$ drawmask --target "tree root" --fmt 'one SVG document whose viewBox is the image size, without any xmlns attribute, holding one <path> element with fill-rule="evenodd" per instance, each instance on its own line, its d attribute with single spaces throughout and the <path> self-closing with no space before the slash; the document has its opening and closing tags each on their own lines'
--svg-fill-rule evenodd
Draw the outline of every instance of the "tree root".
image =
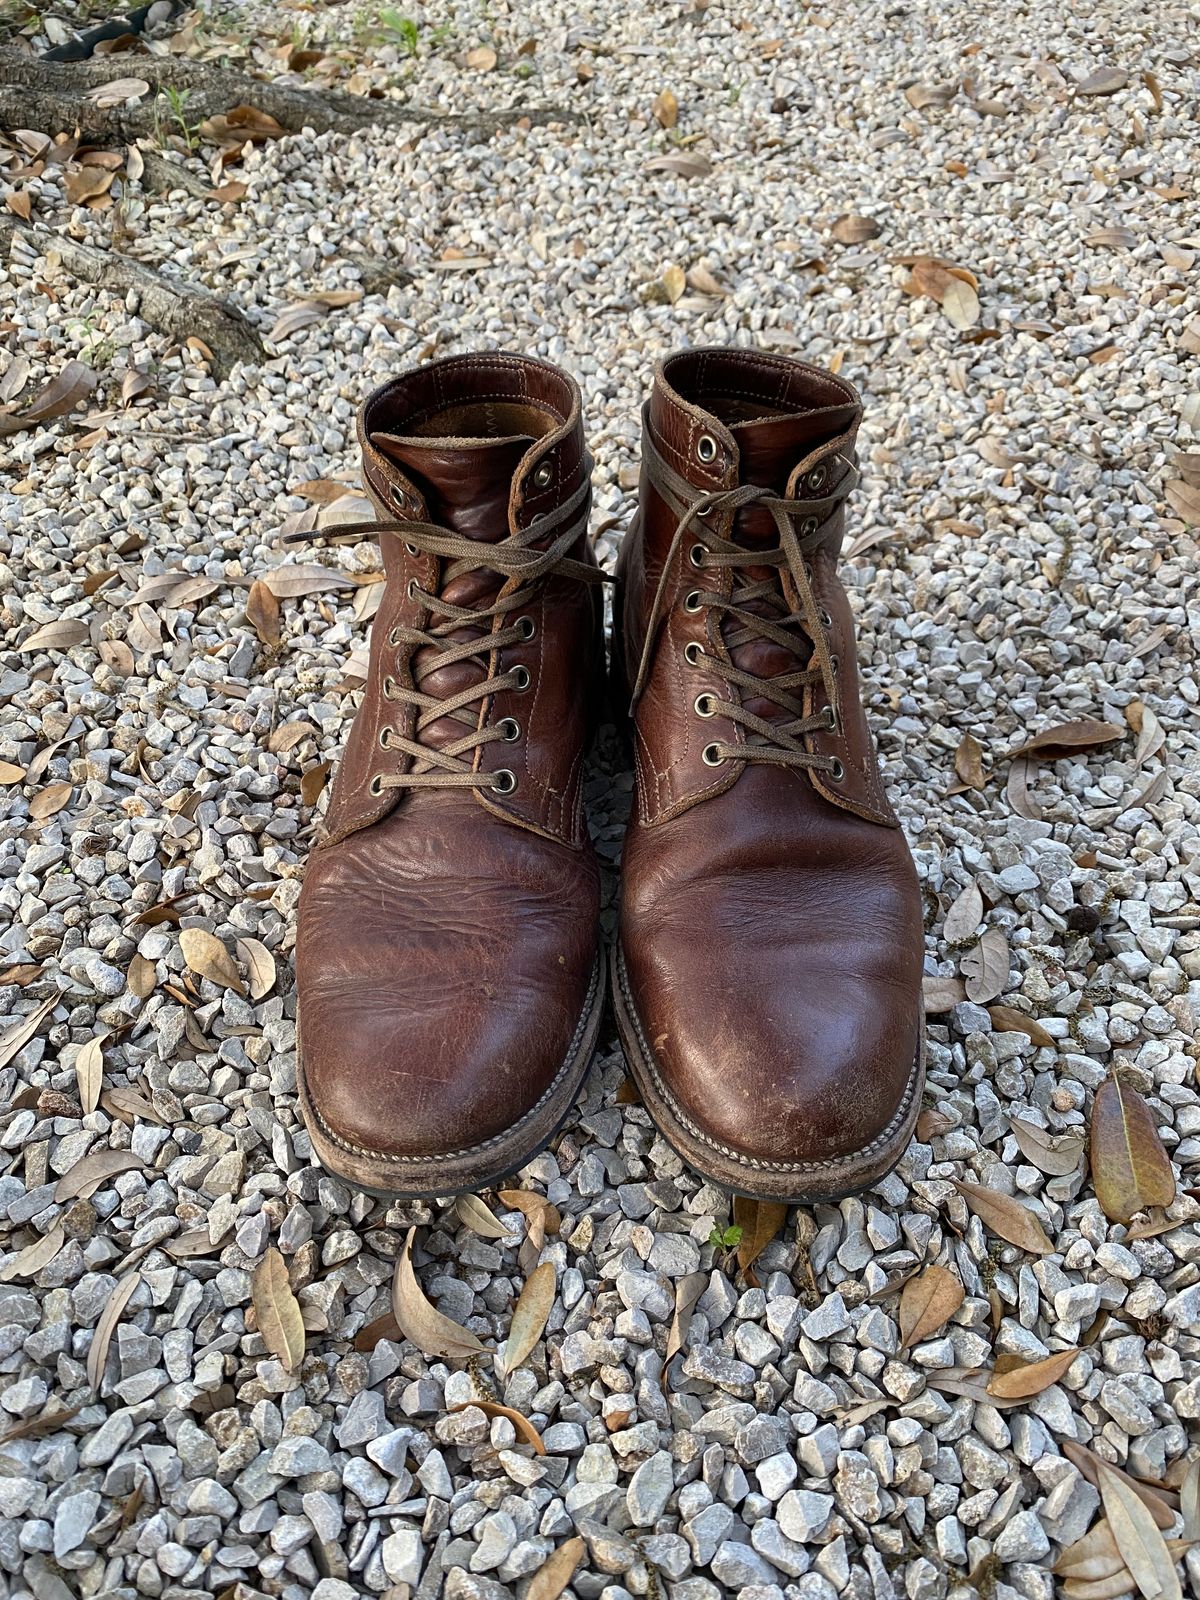
<svg viewBox="0 0 1200 1600">
<path fill-rule="evenodd" d="M 268 356 L 254 328 L 235 305 L 205 289 L 174 282 L 141 263 L 111 250 L 103 250 L 15 219 L 5 218 L 0 219 L 0 256 L 7 259 L 18 231 L 42 251 L 55 250 L 69 276 L 119 295 L 135 295 L 134 313 L 159 331 L 180 341 L 196 336 L 212 351 L 214 374 L 223 379 L 236 362 L 262 363 Z"/>
<path fill-rule="evenodd" d="M 337 92 L 320 92 L 186 58 L 120 54 L 67 63 L 33 58 L 10 49 L 0 49 L 0 129 L 32 128 L 49 133 L 72 132 L 77 126 L 84 138 L 129 141 L 170 131 L 173 116 L 165 118 L 157 99 L 167 89 L 182 98 L 181 114 L 189 127 L 246 104 L 274 118 L 287 131 L 352 133 L 372 128 L 406 128 L 415 124 L 462 128 L 484 138 L 524 120 L 533 124 L 578 121 L 574 113 L 554 106 L 448 114 L 393 99 L 376 99 Z M 153 92 L 134 104 L 102 108 L 84 96 L 91 88 L 126 77 L 139 77 L 149 83 Z"/>
</svg>

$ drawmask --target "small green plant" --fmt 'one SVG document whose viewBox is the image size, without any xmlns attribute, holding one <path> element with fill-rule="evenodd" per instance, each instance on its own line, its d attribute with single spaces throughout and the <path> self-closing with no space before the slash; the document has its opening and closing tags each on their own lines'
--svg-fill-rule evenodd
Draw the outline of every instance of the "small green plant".
<svg viewBox="0 0 1200 1600">
<path fill-rule="evenodd" d="M 190 153 L 199 147 L 199 123 L 190 123 L 186 117 L 187 90 L 180 90 L 172 86 L 164 89 L 156 100 L 154 109 L 155 141 L 161 147 L 165 145 L 168 138 L 177 134 L 181 136 Z"/>
<path fill-rule="evenodd" d="M 97 324 L 98 313 L 92 312 L 87 318 L 76 321 L 68 325 L 71 335 L 79 343 L 79 358 L 88 366 L 97 371 L 110 366 L 116 352 L 116 342 L 110 335 L 103 333 Z"/>
<path fill-rule="evenodd" d="M 731 1225 L 722 1230 L 715 1226 L 710 1234 L 708 1242 L 717 1249 L 730 1250 L 735 1249 L 740 1244 L 743 1234 L 743 1228 L 738 1225 Z"/>
<path fill-rule="evenodd" d="M 418 26 L 413 19 L 403 16 L 394 8 L 384 8 L 379 14 L 377 33 L 383 42 L 393 45 L 405 55 L 413 56 L 417 54 L 420 36 Z"/>
</svg>

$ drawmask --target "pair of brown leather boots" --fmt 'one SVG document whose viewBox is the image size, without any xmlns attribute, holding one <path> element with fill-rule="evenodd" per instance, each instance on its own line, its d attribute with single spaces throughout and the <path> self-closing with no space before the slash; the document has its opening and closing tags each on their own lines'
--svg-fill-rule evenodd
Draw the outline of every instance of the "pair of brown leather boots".
<svg viewBox="0 0 1200 1600">
<path fill-rule="evenodd" d="M 836 573 L 861 406 L 848 383 L 793 358 L 742 349 L 698 349 L 674 355 L 658 368 L 644 416 L 640 512 L 620 547 L 611 674 L 631 713 L 637 789 L 624 850 L 619 942 L 611 957 L 612 999 L 626 1056 L 646 1108 L 665 1137 L 701 1173 L 735 1192 L 793 1202 L 836 1196 L 876 1181 L 900 1158 L 918 1113 L 923 1075 L 922 912 L 912 859 L 882 786 L 858 691 L 852 615 Z M 300 1100 L 318 1159 L 339 1178 L 391 1197 L 474 1191 L 521 1167 L 556 1133 L 584 1079 L 602 1022 L 606 965 L 599 932 L 599 876 L 581 805 L 584 758 L 605 698 L 602 580 L 587 537 L 591 477 L 577 384 L 557 368 L 523 356 L 487 352 L 436 361 L 386 383 L 365 402 L 359 423 L 365 485 L 377 509 L 387 582 L 373 631 L 368 680 L 301 896 L 297 952 Z"/>
</svg>

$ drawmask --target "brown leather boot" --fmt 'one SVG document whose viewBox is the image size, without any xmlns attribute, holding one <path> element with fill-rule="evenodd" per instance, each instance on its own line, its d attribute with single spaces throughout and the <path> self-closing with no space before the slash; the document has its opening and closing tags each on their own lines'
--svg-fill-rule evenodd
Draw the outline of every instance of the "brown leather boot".
<svg viewBox="0 0 1200 1600">
<path fill-rule="evenodd" d="M 843 529 L 842 502 L 855 485 L 854 440 L 862 409 L 851 386 L 797 360 L 753 351 L 702 349 L 674 355 L 659 368 L 645 412 L 640 514 L 620 549 L 617 657 L 632 694 L 637 790 L 623 858 L 620 939 L 614 958 L 614 997 L 624 1048 L 646 1106 L 667 1138 L 693 1166 L 720 1184 L 751 1196 L 797 1202 L 841 1195 L 885 1175 L 905 1149 L 918 1111 L 923 1080 L 922 911 L 912 858 L 884 792 L 859 696 L 852 614 L 835 571 Z"/>
<path fill-rule="evenodd" d="M 373 628 L 368 681 L 331 796 L 323 839 L 310 858 L 300 903 L 296 961 L 300 1019 L 299 1094 L 315 1152 L 326 1169 L 362 1188 L 391 1195 L 439 1195 L 478 1188 L 520 1167 L 548 1141 L 569 1109 L 589 1063 L 603 1007 L 598 871 L 582 815 L 582 760 L 604 692 L 601 580 L 587 537 L 590 485 L 577 384 L 556 368 L 525 357 L 483 353 L 440 360 L 387 382 L 366 401 L 359 424 L 365 484 L 377 510 L 387 583 Z"/>
</svg>

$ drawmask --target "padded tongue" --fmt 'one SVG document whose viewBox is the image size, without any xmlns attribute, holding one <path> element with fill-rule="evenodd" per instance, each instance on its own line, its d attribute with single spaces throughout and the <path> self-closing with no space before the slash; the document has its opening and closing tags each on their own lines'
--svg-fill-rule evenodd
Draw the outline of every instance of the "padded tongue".
<svg viewBox="0 0 1200 1600">
<path fill-rule="evenodd" d="M 522 459 L 534 443 L 533 435 L 519 434 L 501 438 L 426 438 L 377 433 L 371 439 L 381 453 L 401 466 L 425 498 L 430 521 L 469 538 L 497 543 L 509 536 L 509 502 L 513 477 Z"/>
<path fill-rule="evenodd" d="M 738 446 L 742 481 L 771 489 L 780 494 L 785 493 L 789 476 L 798 463 L 818 445 L 843 433 L 854 424 L 858 408 L 850 403 L 806 410 L 731 423 L 730 430 Z"/>
</svg>

